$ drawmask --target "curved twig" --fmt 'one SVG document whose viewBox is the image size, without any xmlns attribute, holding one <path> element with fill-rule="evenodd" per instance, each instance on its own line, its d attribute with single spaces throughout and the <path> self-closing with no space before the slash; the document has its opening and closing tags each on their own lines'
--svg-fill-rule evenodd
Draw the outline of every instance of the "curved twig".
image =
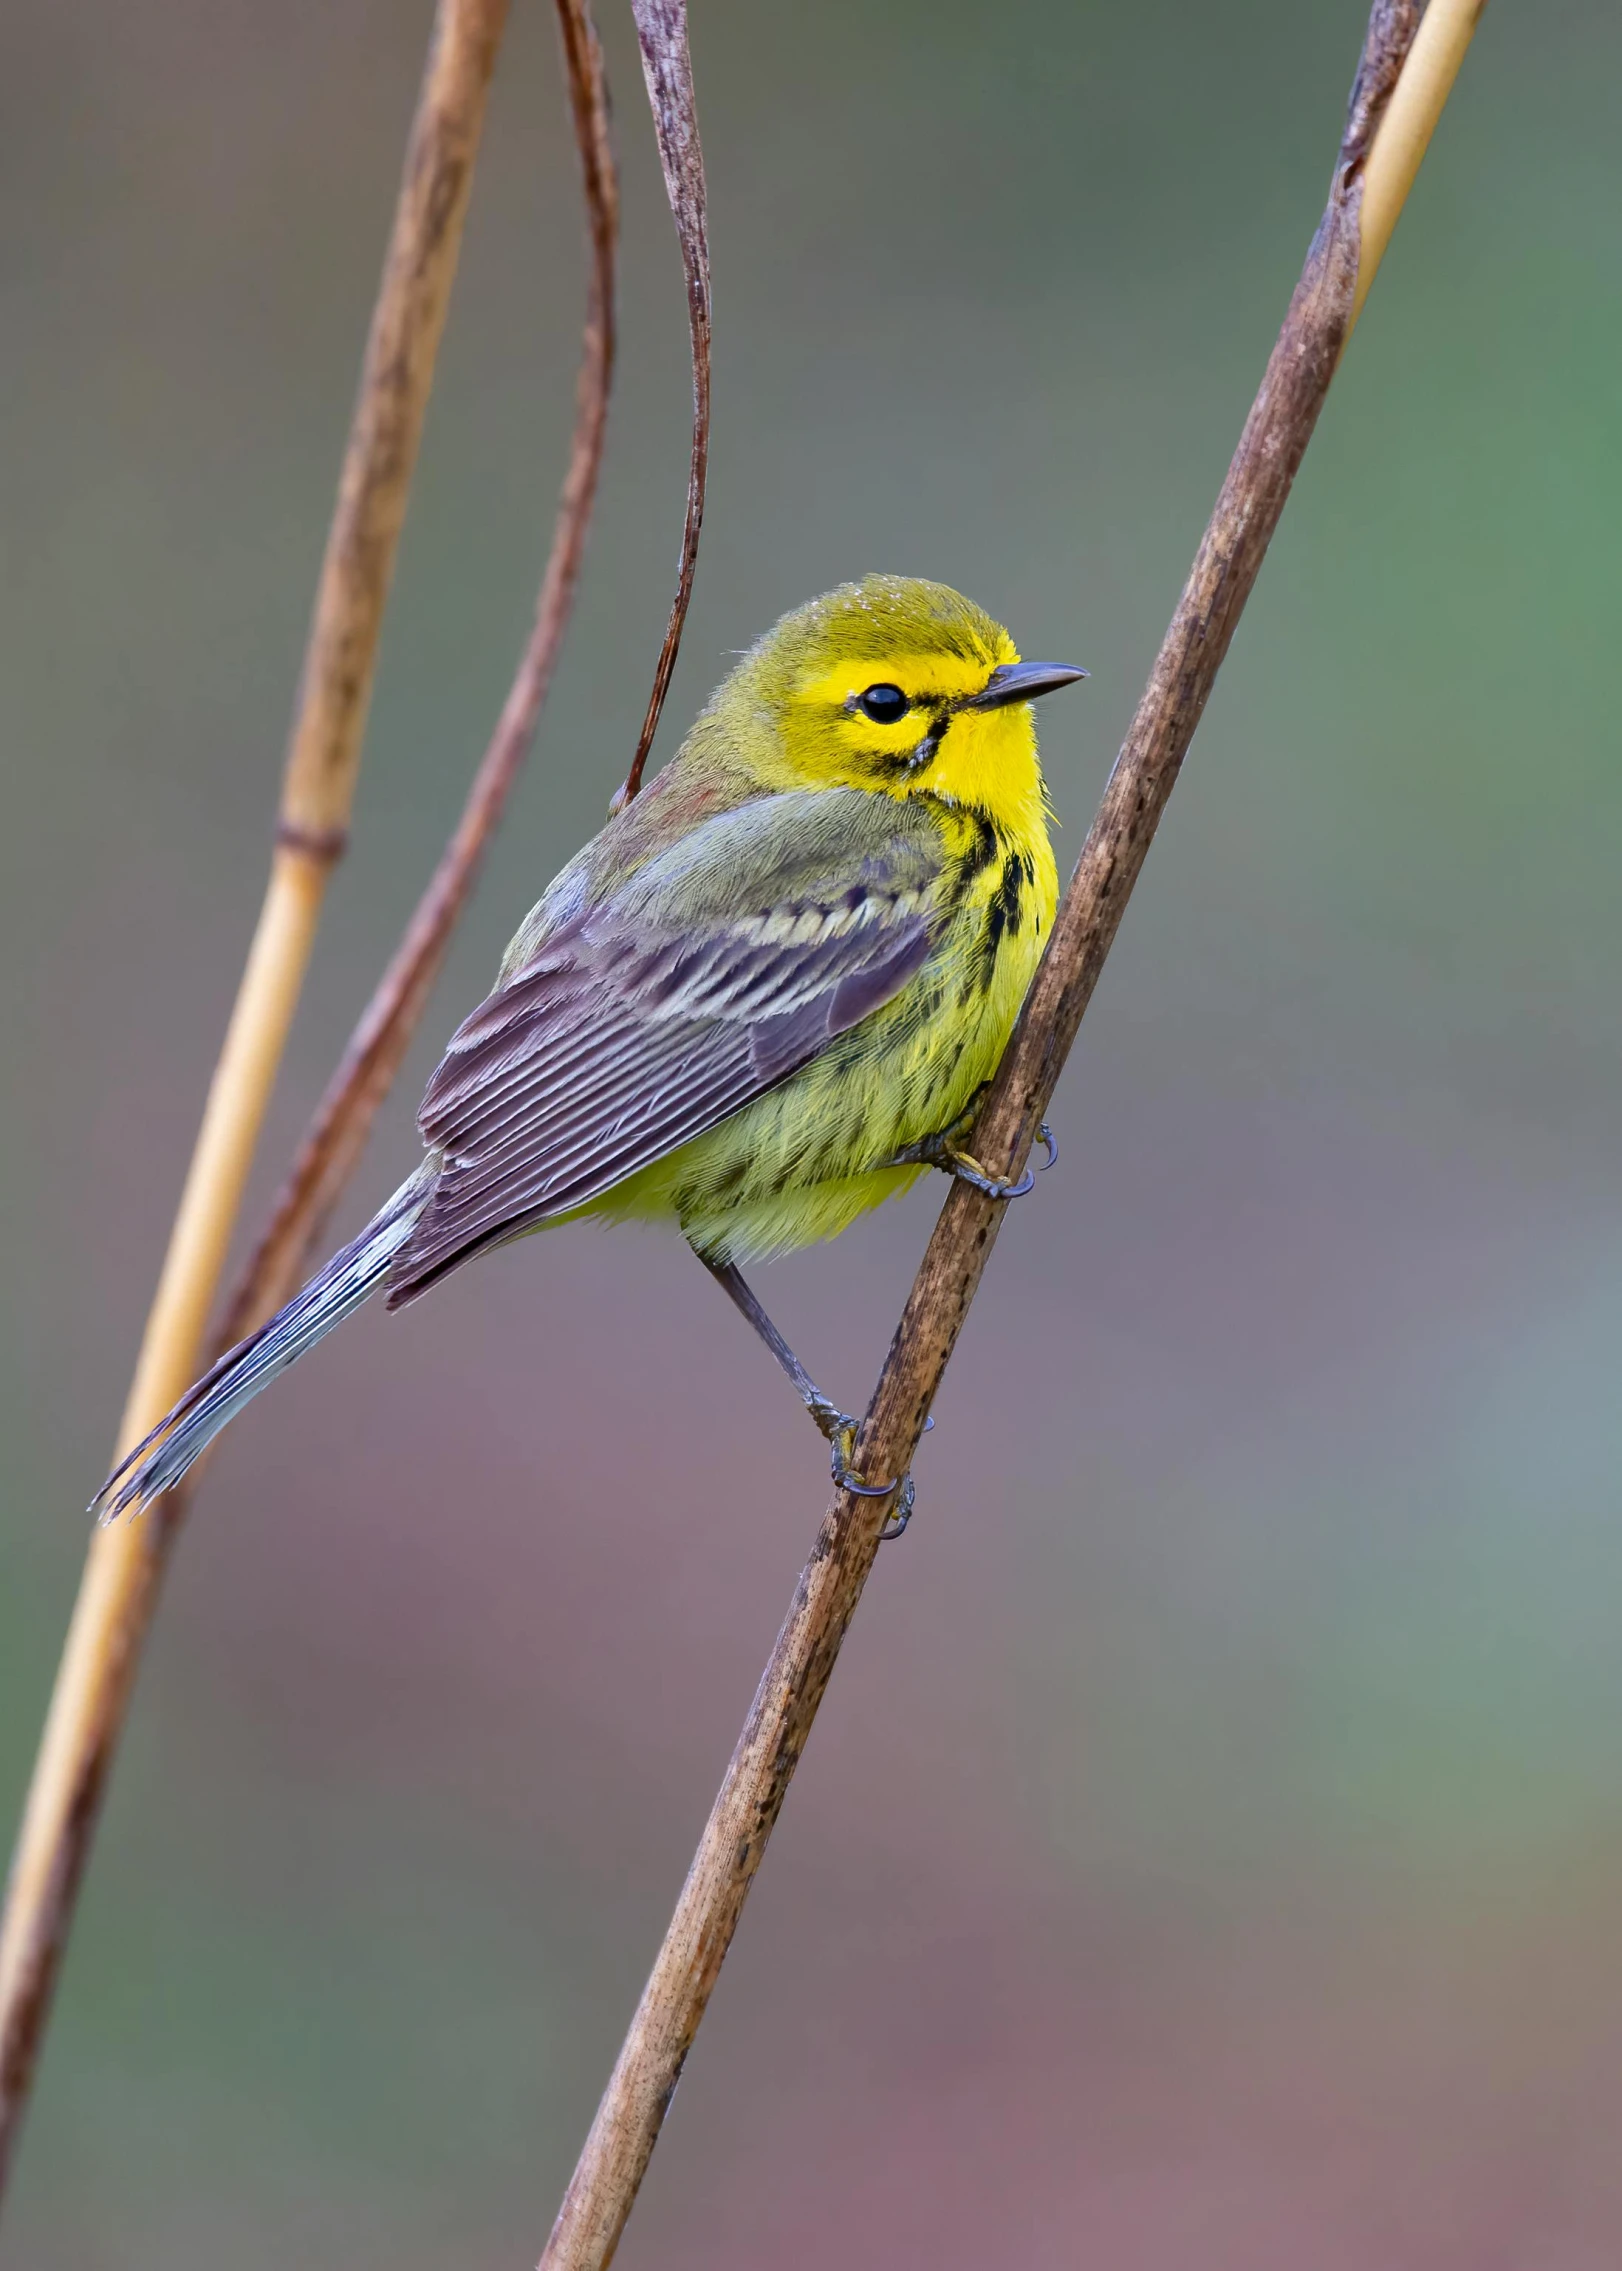
<svg viewBox="0 0 1622 2271">
<path fill-rule="evenodd" d="M 116 1457 L 140 1439 L 194 1377 L 253 1152 L 310 954 L 327 880 L 346 840 L 380 628 L 457 257 L 506 0 L 439 0 L 316 598 L 287 757 L 269 888 L 210 1092 L 120 1430 Z M 0 1937 L 0 2186 L 21 2117 L 109 1766 L 155 1602 L 164 1549 L 155 1524 L 95 1530 L 27 1799 Z"/>
<path fill-rule="evenodd" d="M 704 507 L 711 417 L 711 295 L 703 159 L 697 124 L 688 37 L 686 0 L 631 0 L 665 183 L 681 247 L 687 288 L 694 403 L 689 476 L 677 586 L 637 747 L 626 778 L 610 805 L 616 813 L 637 794 L 673 672 L 692 593 Z"/>
<path fill-rule="evenodd" d="M 317 602 L 284 787 L 272 891 L 213 1093 L 198 1156 L 220 1155 L 206 1177 L 195 1164 L 190 1187 L 205 1191 L 211 1271 L 199 1268 L 200 1236 L 177 1234 L 120 1441 L 134 1441 L 196 1372 L 204 1324 L 325 878 L 343 848 L 381 615 L 455 260 L 505 0 L 441 0 Z M 587 197 L 593 261 L 573 451 L 534 629 L 505 708 L 449 847 L 311 1129 L 290 1185 L 231 1308 L 273 1307 L 356 1156 L 416 1019 L 534 728 L 569 612 L 600 462 L 613 344 L 613 266 L 618 210 L 601 61 L 585 0 L 557 0 Z M 0 1960 L 0 2179 L 24 2104 L 111 1757 L 185 1497 L 174 1492 L 150 1522 L 96 1530 L 19 1842 Z M 186 1264 L 184 1330 L 169 1330 L 154 1361 L 155 1327 L 178 1255 Z M 230 1068 L 250 1040 L 258 1090 Z M 275 1029 L 257 1004 L 268 997 L 281 1013 Z M 226 1204 L 222 1176 L 236 1175 Z"/>
<path fill-rule="evenodd" d="M 313 1243 L 365 1148 L 378 1109 L 397 1075 L 442 964 L 446 948 L 531 744 L 570 617 L 600 474 L 615 350 L 615 269 L 618 227 L 618 185 L 610 142 L 608 94 L 601 53 L 587 0 L 556 0 L 583 179 L 591 255 L 583 348 L 571 452 L 532 629 L 494 733 L 474 775 L 460 819 L 312 1119 L 256 1248 L 243 1269 L 216 1337 L 216 1354 L 255 1331 L 295 1289 Z M 183 1492 L 175 1491 L 152 1511 L 170 1525 L 183 1513 Z"/>
<path fill-rule="evenodd" d="M 1018 1172 L 1026 1158 L 1308 443 L 1344 343 L 1359 282 L 1370 277 L 1378 248 L 1360 248 L 1360 214 L 1376 131 L 1415 38 L 1418 0 L 1375 0 L 1327 209 L 1174 617 L 1067 890 L 1046 955 L 972 1138 L 976 1156 Z M 874 1558 L 891 1503 L 838 1493 L 822 1523 L 542 2259 L 541 2271 L 598 2271 L 610 2263 Z M 959 1180 L 946 1199 L 859 1436 L 853 1464 L 872 1472 L 904 1475 L 999 1228 L 999 1206 Z M 1431 17 L 1478 13 L 1480 0 L 1432 0 Z M 1432 81 L 1432 123 L 1452 80 Z"/>
</svg>

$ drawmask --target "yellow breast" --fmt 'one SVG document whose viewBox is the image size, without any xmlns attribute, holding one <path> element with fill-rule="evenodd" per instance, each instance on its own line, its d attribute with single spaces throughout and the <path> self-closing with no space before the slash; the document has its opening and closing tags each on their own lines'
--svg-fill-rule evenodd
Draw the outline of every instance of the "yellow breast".
<svg viewBox="0 0 1622 2271">
<path fill-rule="evenodd" d="M 938 816 L 948 851 L 941 887 L 951 909 L 936 952 L 897 996 L 777 1088 L 610 1193 L 593 1209 L 618 1217 L 677 1217 L 691 1242 L 716 1259 L 746 1260 L 826 1240 L 873 1207 L 910 1186 L 925 1169 L 885 1164 L 910 1145 L 957 1122 L 997 1067 L 1051 926 L 1057 897 L 1057 874 L 1045 825 L 1022 839 L 995 826 L 988 817 L 941 805 Z"/>
</svg>

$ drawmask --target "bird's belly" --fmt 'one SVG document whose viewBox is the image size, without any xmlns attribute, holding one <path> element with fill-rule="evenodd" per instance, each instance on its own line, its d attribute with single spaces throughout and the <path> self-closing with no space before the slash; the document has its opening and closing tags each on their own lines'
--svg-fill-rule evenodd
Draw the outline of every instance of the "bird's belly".
<svg viewBox="0 0 1622 2271">
<path fill-rule="evenodd" d="M 620 1217 L 677 1217 L 691 1241 L 711 1258 L 743 1261 L 832 1238 L 862 1214 L 905 1189 L 926 1169 L 888 1165 L 898 1151 L 958 1120 L 997 1066 L 1037 960 L 1040 940 L 1033 924 L 987 957 L 979 924 L 962 928 L 897 997 L 776 1088 L 612 1191 L 591 1209 Z"/>
</svg>

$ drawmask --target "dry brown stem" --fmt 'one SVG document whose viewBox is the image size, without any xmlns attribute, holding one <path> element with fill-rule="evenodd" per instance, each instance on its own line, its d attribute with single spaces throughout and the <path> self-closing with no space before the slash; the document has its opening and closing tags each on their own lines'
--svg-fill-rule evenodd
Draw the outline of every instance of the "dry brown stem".
<svg viewBox="0 0 1622 2271">
<path fill-rule="evenodd" d="M 371 330 L 296 703 L 267 894 L 207 1104 L 118 1437 L 119 1456 L 141 1438 L 194 1377 L 258 1133 L 307 965 L 328 877 L 346 838 L 381 622 L 456 261 L 506 0 L 440 0 Z M 106 1777 L 155 1599 L 163 1552 L 157 1524 L 123 1524 L 94 1532 L 27 1800 L 0 1937 L 0 2187 L 4 2183 Z"/>
<path fill-rule="evenodd" d="M 711 295 L 704 168 L 697 123 L 689 47 L 686 0 L 631 0 L 666 188 L 680 242 L 687 289 L 694 405 L 689 475 L 677 588 L 655 671 L 648 707 L 628 775 L 612 800 L 616 813 L 637 794 L 677 658 L 692 592 L 703 515 L 711 418 Z"/>
<path fill-rule="evenodd" d="M 1325 214 L 1172 622 L 1062 903 L 1051 942 L 971 1142 L 976 1157 L 1016 1171 L 1025 1161 L 1310 438 L 1350 325 L 1354 302 L 1381 248 L 1361 248 L 1360 210 L 1370 176 L 1383 199 L 1413 146 L 1411 134 L 1388 156 L 1372 145 L 1420 23 L 1417 0 L 1376 0 Z M 543 2255 L 541 2271 L 601 2271 L 611 2260 L 872 1563 L 890 1502 L 837 1494 L 825 1517 L 706 1826 L 675 1911 Z M 905 1473 L 1000 1225 L 999 1205 L 954 1182 L 928 1247 L 858 1440 L 853 1463 L 865 1473 Z M 1452 84 L 1450 72 L 1430 81 L 1430 124 Z M 1461 0 L 1433 0 L 1432 15 L 1457 13 Z"/>
<path fill-rule="evenodd" d="M 216 1355 L 259 1327 L 295 1289 L 310 1250 L 366 1145 L 378 1109 L 398 1073 L 491 837 L 531 745 L 571 614 L 601 467 L 615 348 L 615 267 L 618 227 L 618 188 L 609 135 L 608 93 L 599 44 L 586 0 L 556 0 L 581 166 L 590 244 L 587 309 L 571 452 L 533 626 L 497 725 L 474 776 L 458 824 L 316 1110 L 265 1229 L 233 1292 L 217 1340 Z M 154 1508 L 154 1518 L 173 1526 L 186 1496 L 184 1484 Z"/>
</svg>

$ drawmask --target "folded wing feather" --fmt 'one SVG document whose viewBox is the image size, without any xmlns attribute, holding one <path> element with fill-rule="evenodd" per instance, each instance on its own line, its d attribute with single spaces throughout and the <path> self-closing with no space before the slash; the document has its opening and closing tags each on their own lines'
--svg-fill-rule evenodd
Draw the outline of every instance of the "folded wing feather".
<svg viewBox="0 0 1622 2271">
<path fill-rule="evenodd" d="M 936 928 L 941 839 L 927 815 L 853 791 L 763 798 L 713 820 L 552 932 L 459 1029 L 429 1087 L 418 1119 L 424 1139 L 443 1161 L 430 1201 L 389 1271 L 390 1307 L 406 1302 L 473 1251 L 588 1203 L 648 1164 L 701 1134 L 801 1067 L 902 988 L 927 958 Z"/>
</svg>

